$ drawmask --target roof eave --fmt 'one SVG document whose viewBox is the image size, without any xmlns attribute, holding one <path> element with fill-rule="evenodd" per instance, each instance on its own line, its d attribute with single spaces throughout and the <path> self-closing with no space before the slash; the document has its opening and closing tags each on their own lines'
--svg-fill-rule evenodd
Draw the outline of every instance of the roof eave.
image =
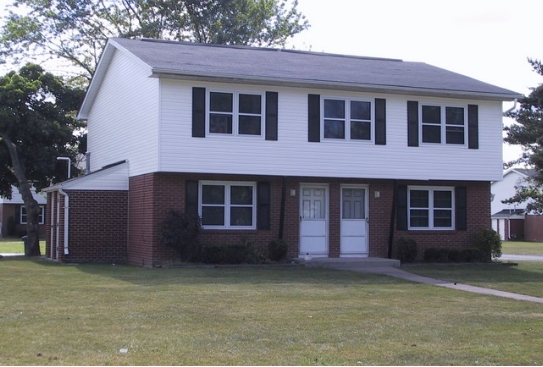
<svg viewBox="0 0 543 367">
<path fill-rule="evenodd" d="M 219 75 L 191 73 L 184 73 L 177 70 L 152 68 L 152 77 L 214 82 L 242 83 L 247 84 L 263 84 L 275 86 L 281 86 L 351 91 L 385 93 L 415 95 L 422 95 L 438 97 L 456 98 L 475 97 L 480 100 L 511 101 L 522 98 L 522 94 L 510 93 L 512 94 L 489 93 L 473 91 L 436 89 L 409 87 L 397 85 L 358 84 L 345 82 L 330 82 L 330 81 L 267 77 L 236 75 Z"/>
</svg>

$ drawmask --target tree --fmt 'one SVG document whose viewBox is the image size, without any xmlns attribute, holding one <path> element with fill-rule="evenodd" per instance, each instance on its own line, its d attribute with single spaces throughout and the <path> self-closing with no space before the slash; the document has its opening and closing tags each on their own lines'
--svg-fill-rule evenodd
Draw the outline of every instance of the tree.
<svg viewBox="0 0 543 367">
<path fill-rule="evenodd" d="M 69 61 L 80 70 L 80 75 L 89 81 L 108 37 L 141 37 L 207 43 L 254 45 L 273 47 L 283 46 L 290 37 L 308 28 L 308 23 L 303 15 L 297 11 L 297 0 L 289 7 L 287 0 L 91 0 L 15 0 L 0 35 L 1 51 L 0 58 L 17 60 L 35 54 L 43 53 Z M 26 15 L 21 15 L 21 7 L 26 11 Z"/>
<path fill-rule="evenodd" d="M 27 226 L 29 250 L 27 256 L 40 256 L 39 241 L 39 207 L 30 190 L 34 188 L 38 191 L 54 182 L 66 179 L 66 165 L 59 164 L 56 158 L 60 156 L 75 158 L 78 138 L 73 132 L 82 126 L 75 119 L 75 113 L 81 104 L 84 94 L 83 90 L 69 88 L 58 78 L 46 72 L 39 65 L 27 64 L 17 73 L 13 71 L 0 78 L 0 159 L 3 163 L 0 167 L 0 195 L 10 198 L 12 185 L 18 187 L 23 199 L 27 215 Z"/>
<path fill-rule="evenodd" d="M 503 202 L 508 203 L 518 203 L 527 202 L 526 211 L 534 213 L 543 214 L 543 193 L 541 189 L 543 182 L 543 84 L 531 89 L 531 93 L 520 101 L 520 108 L 516 111 L 510 112 L 508 115 L 516 120 L 516 124 L 504 128 L 507 134 L 504 140 L 508 143 L 522 146 L 524 152 L 521 158 L 513 162 L 509 162 L 509 166 L 514 164 L 523 163 L 534 168 L 536 172 L 534 176 L 526 180 L 526 183 L 516 188 L 516 194 L 511 198 Z M 530 59 L 528 60 L 535 72 L 543 77 L 543 65 L 540 61 Z"/>
</svg>

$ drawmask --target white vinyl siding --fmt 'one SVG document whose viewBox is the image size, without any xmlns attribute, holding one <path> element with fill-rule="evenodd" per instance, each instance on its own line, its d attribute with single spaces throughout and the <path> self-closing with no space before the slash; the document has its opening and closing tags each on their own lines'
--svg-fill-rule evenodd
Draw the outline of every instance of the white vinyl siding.
<svg viewBox="0 0 543 367">
<path fill-rule="evenodd" d="M 88 126 L 88 150 L 91 154 L 91 171 L 95 171 L 107 165 L 123 160 L 128 160 L 130 164 L 131 175 L 137 175 L 158 170 L 159 105 L 160 101 L 159 79 L 150 77 L 151 73 L 149 68 L 140 61 L 116 50 L 99 92 L 89 113 Z"/>
<path fill-rule="evenodd" d="M 479 149 L 470 149 L 457 145 L 425 145 L 418 147 L 407 147 L 407 100 L 418 99 L 411 96 L 359 93 L 341 93 L 333 94 L 329 91 L 263 86 L 246 86 L 242 89 L 253 93 L 278 92 L 278 141 L 271 141 L 230 136 L 226 137 L 207 134 L 205 138 L 193 138 L 191 134 L 191 119 L 192 87 L 204 87 L 208 90 L 236 89 L 229 85 L 206 83 L 186 82 L 178 80 L 163 80 L 161 84 L 161 117 L 160 171 L 177 172 L 271 175 L 319 177 L 349 177 L 401 179 L 429 179 L 491 181 L 502 179 L 502 103 L 493 101 L 455 100 L 455 104 L 477 104 L 479 108 Z M 386 122 L 387 140 L 386 145 L 364 144 L 346 144 L 343 140 L 329 139 L 316 143 L 308 142 L 308 96 L 311 92 L 332 97 L 371 100 L 385 97 L 387 106 Z M 425 103 L 447 105 L 451 101 L 444 98 L 425 98 Z"/>
</svg>

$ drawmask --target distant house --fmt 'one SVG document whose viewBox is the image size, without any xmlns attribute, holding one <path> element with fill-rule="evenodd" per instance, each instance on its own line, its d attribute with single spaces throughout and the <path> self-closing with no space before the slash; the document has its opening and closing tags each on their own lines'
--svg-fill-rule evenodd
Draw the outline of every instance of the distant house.
<svg viewBox="0 0 543 367">
<path fill-rule="evenodd" d="M 526 181 L 536 172 L 532 169 L 510 168 L 504 172 L 502 180 L 493 182 L 491 186 L 491 190 L 492 200 L 491 204 L 492 222 L 492 228 L 499 233 L 502 240 L 515 240 L 515 239 L 535 241 L 543 241 L 543 217 L 538 215 L 528 214 L 525 211 L 527 202 L 510 204 L 504 203 L 502 201 L 513 197 L 516 191 L 516 187 L 526 185 Z"/>
<path fill-rule="evenodd" d="M 161 225 L 170 209 L 201 215 L 204 230 L 200 239 L 203 243 L 229 244 L 247 240 L 261 246 L 278 237 L 287 241 L 289 257 L 389 257 L 394 238 L 407 237 L 417 240 L 421 257 L 426 247 L 469 247 L 469 239 L 483 228 L 491 227 L 490 182 L 502 179 L 502 102 L 522 97 L 517 93 L 420 62 L 238 46 L 225 46 L 140 39 L 109 39 L 77 117 L 88 122 L 89 175 L 47 188 L 51 215 L 47 243 L 47 257 L 66 262 L 125 262 L 147 266 L 158 266 L 176 260 L 176 252 L 159 244 Z"/>
<path fill-rule="evenodd" d="M 18 188 L 12 186 L 12 198 L 8 199 L 0 196 L 0 237 L 10 237 L 12 236 L 21 237 L 26 234 L 26 211 L 23 200 Z M 37 193 L 33 192 L 34 199 L 38 202 L 40 209 L 39 223 L 40 225 L 40 235 L 42 238 L 45 234 L 46 208 L 46 197 L 45 193 Z"/>
</svg>

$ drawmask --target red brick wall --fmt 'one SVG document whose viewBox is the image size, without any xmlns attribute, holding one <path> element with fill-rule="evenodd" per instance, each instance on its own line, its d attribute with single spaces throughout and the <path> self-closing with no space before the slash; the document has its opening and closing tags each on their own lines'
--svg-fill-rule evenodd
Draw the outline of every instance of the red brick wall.
<svg viewBox="0 0 543 367">
<path fill-rule="evenodd" d="M 52 193 L 48 193 L 48 205 L 60 206 L 60 220 L 58 233 L 59 255 L 58 260 L 63 262 L 80 263 L 86 262 L 103 263 L 123 263 L 127 261 L 128 198 L 128 192 L 124 191 L 73 190 L 66 191 L 69 197 L 69 254 L 64 254 L 64 195 L 59 195 L 61 203 L 52 202 Z M 57 235 L 56 226 L 47 225 L 46 241 L 47 245 L 46 256 L 51 258 L 51 242 L 53 246 L 53 258 L 56 258 L 56 251 Z M 51 230 L 53 230 L 53 242 L 51 238 Z"/>
<path fill-rule="evenodd" d="M 467 222 L 468 228 L 464 231 L 455 230 L 451 231 L 395 231 L 394 238 L 396 239 L 402 237 L 411 238 L 417 241 L 418 245 L 418 259 L 422 260 L 425 249 L 434 247 L 459 248 L 472 247 L 474 237 L 484 228 L 491 228 L 490 197 L 490 182 L 484 182 L 446 181 L 441 182 L 435 181 L 417 182 L 402 182 L 402 184 L 413 185 L 438 186 L 463 186 L 467 188 Z"/>
<path fill-rule="evenodd" d="M 271 228 L 267 230 L 205 230 L 199 237 L 201 243 L 231 244 L 238 243 L 243 239 L 265 248 L 268 242 L 279 237 L 280 202 L 283 178 L 275 177 L 225 175 L 205 175 L 158 173 L 130 178 L 130 210 L 129 263 L 148 266 L 157 266 L 177 261 L 177 253 L 171 249 L 161 245 L 159 239 L 161 225 L 170 209 L 183 211 L 185 204 L 185 180 L 247 181 L 268 181 L 271 185 Z M 301 183 L 324 183 L 329 185 L 329 257 L 338 257 L 340 249 L 340 184 L 364 184 L 369 186 L 369 257 L 388 257 L 388 251 L 394 182 L 390 180 L 367 180 L 290 177 L 284 179 L 286 192 L 283 238 L 289 245 L 288 257 L 299 257 L 299 189 Z M 403 237 L 414 238 L 418 243 L 419 260 L 423 258 L 425 248 L 442 247 L 455 248 L 470 247 L 472 238 L 483 228 L 490 228 L 490 186 L 489 182 L 411 181 L 398 184 L 433 186 L 467 186 L 468 208 L 468 229 L 464 231 L 398 231 L 394 225 L 394 240 Z M 290 189 L 296 190 L 296 196 L 290 196 Z"/>
</svg>

